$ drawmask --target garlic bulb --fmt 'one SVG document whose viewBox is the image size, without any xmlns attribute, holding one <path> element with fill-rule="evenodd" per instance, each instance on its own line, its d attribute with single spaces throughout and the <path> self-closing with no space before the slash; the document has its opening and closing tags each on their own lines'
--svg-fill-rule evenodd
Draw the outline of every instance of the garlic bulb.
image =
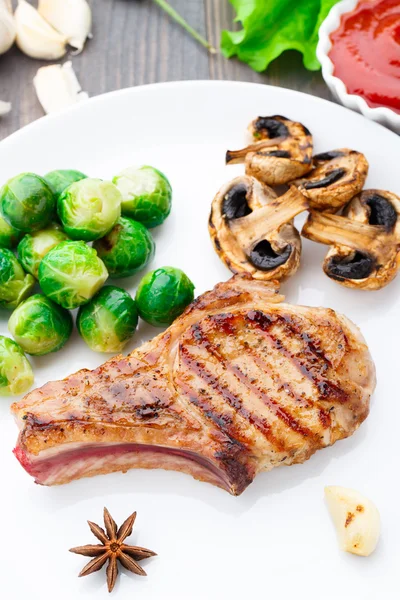
<svg viewBox="0 0 400 600">
<path fill-rule="evenodd" d="M 0 100 L 0 117 L 7 114 L 11 111 L 11 104 Z"/>
<path fill-rule="evenodd" d="M 330 486 L 325 488 L 325 498 L 336 529 L 340 546 L 342 550 L 361 556 L 368 556 L 375 550 L 380 534 L 380 517 L 377 509 L 373 502 L 356 491 L 351 489 L 338 486 Z"/>
<path fill-rule="evenodd" d="M 11 11 L 11 5 L 9 0 L 0 0 L 0 54 L 2 54 L 9 50 L 9 49 L 13 44 L 15 40 L 16 34 L 16 27 L 15 23 L 14 18 Z"/>
<path fill-rule="evenodd" d="M 17 36 L 16 41 L 19 48 L 27 55 L 34 58 L 49 60 L 55 60 L 64 56 L 67 50 L 67 39 L 53 28 L 38 12 L 33 6 L 24 0 L 18 0 L 18 6 L 15 13 L 15 19 L 17 31 Z"/>
<path fill-rule="evenodd" d="M 37 96 L 45 112 L 48 113 L 57 112 L 71 105 L 88 98 L 88 94 L 82 91 L 70 61 L 60 65 L 52 65 L 39 68 L 33 81 Z"/>
<path fill-rule="evenodd" d="M 38 7 L 39 14 L 58 31 L 65 36 L 69 44 L 81 52 L 86 40 L 90 33 L 92 20 L 91 15 L 91 10 L 86 0 L 39 0 Z"/>
</svg>

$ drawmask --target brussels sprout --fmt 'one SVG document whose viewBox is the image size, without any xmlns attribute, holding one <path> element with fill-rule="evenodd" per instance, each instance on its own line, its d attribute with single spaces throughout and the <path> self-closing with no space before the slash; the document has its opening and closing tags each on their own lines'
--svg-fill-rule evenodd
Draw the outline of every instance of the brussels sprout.
<svg viewBox="0 0 400 600">
<path fill-rule="evenodd" d="M 147 227 L 151 228 L 161 224 L 169 214 L 171 209 L 172 193 L 172 188 L 166 176 L 156 169 L 150 166 L 143 166 L 139 168 L 133 167 L 126 169 L 112 179 L 122 193 L 122 214 L 142 223 Z"/>
<path fill-rule="evenodd" d="M 8 327 L 10 332 L 16 341 L 27 354 L 40 356 L 57 351 L 62 348 L 69 338 L 73 327 L 71 314 L 41 294 L 35 294 L 20 304 L 12 314 L 8 322 Z"/>
<path fill-rule="evenodd" d="M 0 307 L 6 308 L 11 310 L 17 307 L 20 302 L 21 302 L 31 294 L 36 281 L 30 274 L 26 274 L 12 251 L 2 248 L 0 251 Z"/>
<path fill-rule="evenodd" d="M 24 269 L 36 278 L 38 278 L 38 271 L 40 263 L 44 256 L 54 247 L 62 241 L 68 240 L 68 237 L 56 223 L 47 228 L 32 234 L 26 234 L 18 245 L 18 257 Z"/>
<path fill-rule="evenodd" d="M 0 248 L 6 248 L 11 249 L 15 247 L 23 236 L 23 232 L 16 229 L 7 223 L 4 218 L 0 214 Z"/>
<path fill-rule="evenodd" d="M 77 320 L 77 325 L 80 335 L 91 349 L 98 352 L 120 352 L 133 335 L 138 323 L 138 314 L 135 301 L 125 290 L 114 286 L 105 286 L 89 303 L 79 309 Z"/>
<path fill-rule="evenodd" d="M 93 241 L 102 237 L 108 233 L 121 215 L 121 194 L 116 186 L 110 182 L 94 179 L 86 178 L 72 184 L 61 194 L 58 200 L 58 215 L 67 234 L 75 240 Z"/>
<path fill-rule="evenodd" d="M 18 344 L 9 338 L 0 335 L 0 395 L 6 396 L 23 394 L 33 385 L 34 378 L 31 366 L 29 362 L 25 356 L 23 351 Z"/>
<path fill-rule="evenodd" d="M 55 206 L 55 198 L 51 189 L 44 179 L 33 173 L 23 173 L 7 181 L 0 191 L 0 205 L 3 216 L 8 223 L 15 228 L 27 233 L 38 230 L 44 227 L 51 221 L 54 216 Z"/>
<path fill-rule="evenodd" d="M 105 264 L 111 278 L 127 277 L 142 269 L 154 258 L 155 244 L 149 231 L 140 223 L 126 217 L 121 217 L 110 232 L 104 237 L 94 243 L 93 246 Z"/>
<path fill-rule="evenodd" d="M 87 178 L 85 174 L 79 171 L 73 170 L 55 170 L 46 174 L 44 178 L 52 190 L 57 200 L 63 191 L 73 183 L 81 180 Z"/>
<path fill-rule="evenodd" d="M 147 322 L 155 326 L 168 326 L 176 319 L 193 300 L 194 296 L 194 285 L 184 272 L 179 269 L 171 267 L 163 267 L 150 272 L 143 277 L 137 290 L 136 297 L 137 306 L 140 317 Z"/>
<path fill-rule="evenodd" d="M 44 294 L 63 307 L 69 309 L 76 308 L 88 302 L 101 287 L 107 278 L 108 273 L 104 264 L 98 257 L 96 251 L 81 241 L 66 241 L 60 243 L 48 252 L 42 260 L 39 267 L 39 282 Z"/>
</svg>

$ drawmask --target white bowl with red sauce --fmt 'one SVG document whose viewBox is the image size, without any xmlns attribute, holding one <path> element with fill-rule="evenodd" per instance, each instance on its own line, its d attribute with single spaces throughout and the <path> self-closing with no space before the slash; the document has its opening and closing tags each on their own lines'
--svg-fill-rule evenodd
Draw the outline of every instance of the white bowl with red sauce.
<svg viewBox="0 0 400 600">
<path fill-rule="evenodd" d="M 320 27 L 317 55 L 322 67 L 322 75 L 335 98 L 345 106 L 361 113 L 368 118 L 380 123 L 400 133 L 400 0 L 343 0 L 334 6 Z"/>
</svg>

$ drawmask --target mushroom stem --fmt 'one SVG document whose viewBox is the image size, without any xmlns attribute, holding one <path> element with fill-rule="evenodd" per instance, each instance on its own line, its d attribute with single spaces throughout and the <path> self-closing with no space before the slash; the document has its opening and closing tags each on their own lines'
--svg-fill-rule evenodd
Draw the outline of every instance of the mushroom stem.
<svg viewBox="0 0 400 600">
<path fill-rule="evenodd" d="M 370 252 L 372 247 L 382 246 L 381 250 L 383 250 L 383 244 L 391 246 L 390 237 L 385 234 L 385 227 L 361 223 L 342 216 L 310 211 L 308 219 L 303 226 L 302 235 L 310 240 L 328 245 L 334 244 L 346 246 L 354 250 Z M 379 238 L 384 233 L 384 241 Z"/>
<path fill-rule="evenodd" d="M 280 143 L 286 138 L 282 137 L 277 137 L 275 138 L 262 140 L 251 144 L 246 147 L 239 150 L 226 152 L 226 164 L 236 164 L 243 163 L 247 155 L 251 152 L 258 152 L 266 148 L 270 149 L 274 148 L 278 148 Z"/>
<path fill-rule="evenodd" d="M 304 195 L 299 192 L 293 185 L 289 190 L 283 195 L 270 202 L 270 203 L 244 217 L 231 221 L 230 228 L 235 235 L 240 245 L 244 249 L 250 249 L 254 244 L 263 239 L 267 239 L 274 232 L 278 231 L 282 225 L 291 221 L 295 216 L 308 208 L 308 202 Z"/>
</svg>

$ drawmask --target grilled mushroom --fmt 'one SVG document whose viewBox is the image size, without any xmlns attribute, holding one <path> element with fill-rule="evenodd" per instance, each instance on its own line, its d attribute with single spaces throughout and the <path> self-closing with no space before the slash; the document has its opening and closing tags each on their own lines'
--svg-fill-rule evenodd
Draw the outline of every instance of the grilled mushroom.
<svg viewBox="0 0 400 600">
<path fill-rule="evenodd" d="M 303 125 L 281 116 L 276 115 L 268 117 L 258 117 L 250 124 L 248 129 L 254 141 L 247 147 L 237 151 L 226 151 L 226 164 L 241 163 L 245 162 L 247 175 L 252 176 L 269 185 L 280 185 L 300 177 L 311 170 L 313 145 L 311 132 Z"/>
<path fill-rule="evenodd" d="M 309 200 L 311 208 L 318 210 L 326 210 L 330 212 L 335 212 L 362 190 L 368 173 L 368 162 L 363 154 L 346 148 L 318 154 L 313 157 L 314 169 L 305 177 L 293 182 Z"/>
<path fill-rule="evenodd" d="M 293 217 L 308 208 L 307 200 L 294 186 L 284 195 L 278 198 L 273 190 L 252 177 L 240 176 L 223 186 L 213 200 L 209 222 L 209 232 L 217 254 L 233 273 L 249 272 L 256 280 L 284 279 L 294 273 L 299 266 L 301 250 L 301 239 L 298 231 L 293 225 Z"/>
<path fill-rule="evenodd" d="M 323 263 L 324 272 L 331 278 L 348 287 L 373 290 L 382 288 L 394 278 L 400 265 L 400 198 L 391 192 L 372 189 L 364 191 L 349 203 L 341 216 L 311 211 L 308 219 L 303 228 L 302 235 L 314 241 L 332 245 Z"/>
</svg>

